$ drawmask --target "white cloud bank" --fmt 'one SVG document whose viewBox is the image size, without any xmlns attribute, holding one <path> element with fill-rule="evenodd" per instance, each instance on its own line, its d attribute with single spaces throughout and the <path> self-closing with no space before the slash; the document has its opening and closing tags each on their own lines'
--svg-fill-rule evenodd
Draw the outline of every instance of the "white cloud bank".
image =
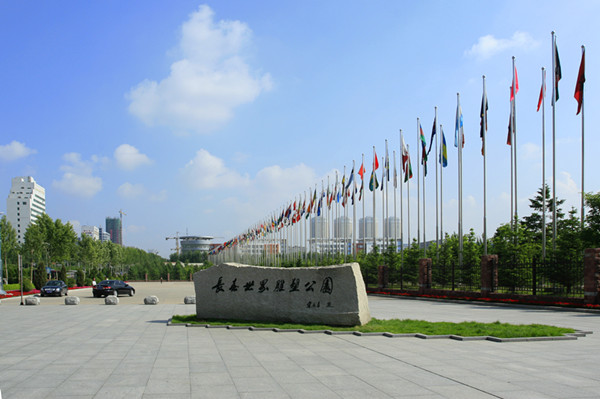
<svg viewBox="0 0 600 399">
<path fill-rule="evenodd" d="M 16 160 L 22 158 L 26 157 L 37 152 L 36 150 L 28 148 L 25 144 L 14 140 L 12 142 L 6 145 L 0 145 L 0 161 L 5 162 L 11 162 Z"/>
<path fill-rule="evenodd" d="M 465 51 L 465 55 L 482 60 L 486 60 L 497 54 L 507 50 L 520 49 L 525 50 L 537 47 L 539 44 L 529 33 L 516 31 L 509 39 L 501 39 L 496 38 L 492 35 L 486 35 L 479 38 L 477 43 L 473 45 L 470 49 Z"/>
<path fill-rule="evenodd" d="M 183 175 L 193 188 L 200 189 L 243 187 L 248 184 L 248 178 L 226 167 L 223 160 L 211 154 L 204 149 L 198 150 L 195 157 L 187 163 L 183 170 Z"/>
<path fill-rule="evenodd" d="M 231 119 L 235 107 L 252 101 L 262 92 L 271 89 L 271 80 L 269 74 L 254 76 L 241 55 L 251 42 L 251 31 L 247 25 L 239 21 L 214 21 L 214 12 L 207 5 L 201 5 L 181 27 L 182 34 L 178 49 L 183 58 L 172 64 L 169 76 L 158 82 L 146 79 L 131 90 L 126 96 L 130 101 L 129 112 L 137 117 L 148 126 L 164 126 L 175 130 L 205 133 L 216 129 Z"/>
<path fill-rule="evenodd" d="M 83 198 L 90 198 L 97 194 L 102 188 L 102 179 L 93 175 L 93 167 L 96 157 L 90 161 L 83 161 L 79 153 L 67 153 L 62 157 L 66 164 L 61 166 L 61 169 L 64 173 L 62 179 L 58 181 L 53 181 L 53 186 L 63 192 L 67 194 Z"/>
<path fill-rule="evenodd" d="M 128 144 L 123 144 L 115 149 L 114 153 L 114 157 L 117 164 L 119 168 L 126 170 L 133 170 L 141 166 L 150 164 L 153 162 L 144 154 L 140 153 L 138 149 Z"/>
</svg>

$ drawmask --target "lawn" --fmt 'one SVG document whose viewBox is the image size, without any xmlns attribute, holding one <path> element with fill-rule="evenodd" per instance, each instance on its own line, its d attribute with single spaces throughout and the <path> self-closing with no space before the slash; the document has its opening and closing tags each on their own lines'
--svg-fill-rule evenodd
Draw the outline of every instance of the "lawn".
<svg viewBox="0 0 600 399">
<path fill-rule="evenodd" d="M 420 320 L 400 319 L 382 320 L 373 318 L 370 322 L 362 326 L 344 327 L 321 325 L 290 324 L 284 323 L 265 323 L 223 320 L 198 320 L 195 315 L 174 315 L 171 323 L 200 324 L 207 324 L 256 327 L 261 328 L 295 329 L 314 330 L 350 331 L 390 333 L 395 334 L 421 333 L 427 335 L 457 335 L 465 337 L 482 336 L 491 336 L 499 338 L 519 338 L 561 336 L 566 333 L 574 333 L 575 329 L 536 324 L 518 325 L 498 322 L 490 323 L 468 322 L 455 323 L 449 322 L 431 322 Z"/>
</svg>

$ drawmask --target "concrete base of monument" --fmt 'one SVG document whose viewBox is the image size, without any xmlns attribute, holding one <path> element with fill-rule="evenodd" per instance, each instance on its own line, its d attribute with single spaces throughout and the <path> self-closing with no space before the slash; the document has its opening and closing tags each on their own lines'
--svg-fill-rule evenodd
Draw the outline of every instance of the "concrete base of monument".
<svg viewBox="0 0 600 399">
<path fill-rule="evenodd" d="M 365 287 L 358 263 L 354 263 L 324 267 L 288 268 L 252 266 L 233 263 L 226 263 L 196 272 L 193 276 L 196 295 L 196 313 L 198 318 L 207 319 L 277 322 L 347 326 L 362 325 L 368 323 L 371 319 Z"/>
</svg>

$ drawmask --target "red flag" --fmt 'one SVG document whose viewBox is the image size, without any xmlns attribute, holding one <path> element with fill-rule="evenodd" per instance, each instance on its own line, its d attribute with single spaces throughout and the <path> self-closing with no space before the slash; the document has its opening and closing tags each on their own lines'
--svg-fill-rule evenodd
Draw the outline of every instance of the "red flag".
<svg viewBox="0 0 600 399">
<path fill-rule="evenodd" d="M 377 170 L 379 167 L 378 157 L 377 156 L 376 151 L 374 151 L 374 170 Z"/>
<path fill-rule="evenodd" d="M 512 102 L 514 99 L 514 97 L 519 90 L 518 78 L 516 66 L 515 65 L 514 72 L 514 81 L 512 86 L 511 84 L 511 92 L 510 101 Z M 514 92 L 513 90 L 513 85 L 515 88 Z"/>
<path fill-rule="evenodd" d="M 361 180 L 364 180 L 364 172 L 365 174 L 364 164 L 361 164 L 361 166 L 358 172 L 359 176 L 360 174 Z"/>
<path fill-rule="evenodd" d="M 578 103 L 578 107 L 576 115 L 580 113 L 583 103 L 584 86 L 585 78 L 585 49 L 582 45 L 582 56 L 576 86 L 574 96 Z"/>
<path fill-rule="evenodd" d="M 546 90 L 545 85 L 545 81 L 543 81 L 542 84 L 540 91 L 540 93 L 537 108 L 537 112 L 539 112 L 541 105 L 545 96 L 545 92 Z M 545 76 L 545 71 L 544 73 L 544 78 Z"/>
</svg>

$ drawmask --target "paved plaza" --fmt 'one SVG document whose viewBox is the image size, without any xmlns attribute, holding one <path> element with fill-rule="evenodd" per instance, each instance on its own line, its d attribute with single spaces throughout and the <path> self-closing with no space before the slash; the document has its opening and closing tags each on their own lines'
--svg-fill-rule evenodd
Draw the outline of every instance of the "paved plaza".
<svg viewBox="0 0 600 399">
<path fill-rule="evenodd" d="M 594 332 L 577 340 L 498 343 L 487 341 L 458 341 L 447 339 L 392 338 L 380 336 L 333 335 L 174 326 L 166 326 L 172 314 L 194 314 L 196 305 L 183 305 L 184 296 L 193 295 L 193 283 L 131 283 L 138 290 L 134 297 L 121 297 L 118 306 L 104 305 L 104 299 L 92 298 L 91 288 L 69 292 L 82 298 L 79 306 L 65 306 L 63 298 L 42 298 L 41 306 L 20 306 L 18 297 L 0 303 L 0 389 L 3 399 L 38 398 L 370 398 L 600 398 L 600 313 L 519 306 L 506 306 L 369 296 L 371 315 L 378 318 L 409 318 L 433 321 L 459 321 L 472 320 L 484 322 L 538 323 L 569 327 Z M 145 295 L 158 295 L 159 305 L 142 305 Z"/>
</svg>

